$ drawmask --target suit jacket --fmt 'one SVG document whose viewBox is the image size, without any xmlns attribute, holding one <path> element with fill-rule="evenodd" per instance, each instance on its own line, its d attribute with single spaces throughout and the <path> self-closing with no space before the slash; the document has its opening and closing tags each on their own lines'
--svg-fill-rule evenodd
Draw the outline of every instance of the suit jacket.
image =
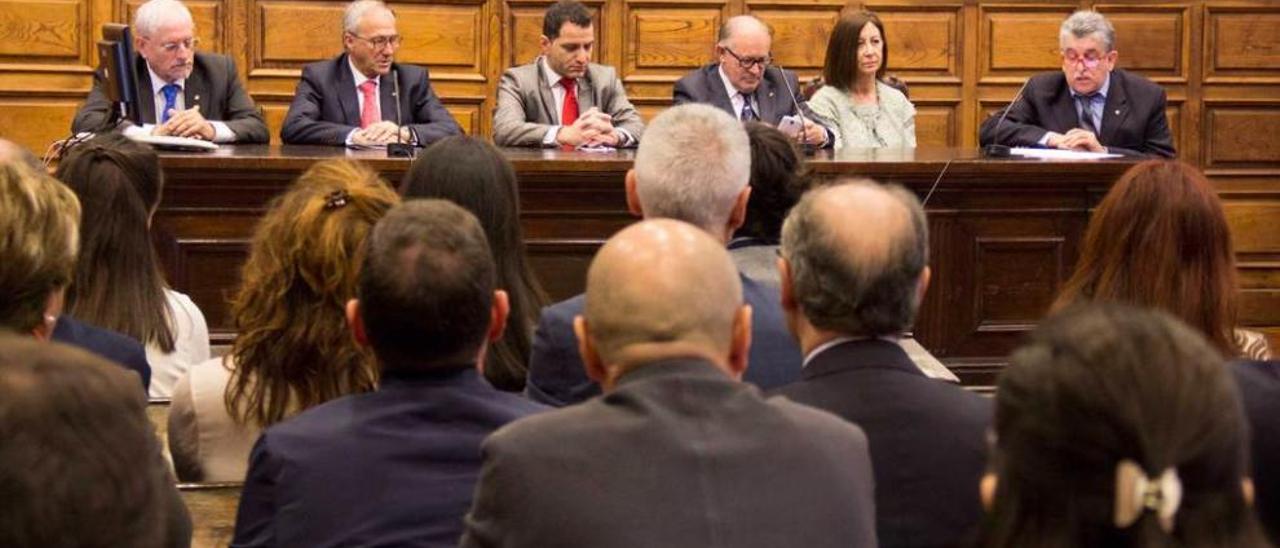
<svg viewBox="0 0 1280 548">
<path fill-rule="evenodd" d="M 1166 94 L 1163 88 L 1138 75 L 1118 68 L 1111 72 L 1110 86 L 1106 98 L 1098 141 L 1116 154 L 1174 157 L 1176 153 L 1165 113 Z M 1011 104 L 1002 123 L 1000 119 L 1003 110 L 994 113 L 981 125 L 980 145 L 998 144 L 1010 146 L 1036 146 L 1047 131 L 1063 133 L 1080 126 L 1075 100 L 1072 96 L 1065 75 L 1060 71 L 1035 75 L 1026 83 L 1021 99 Z"/>
<path fill-rule="evenodd" d="M 765 72 L 754 94 L 758 106 L 757 113 L 761 122 L 777 127 L 783 117 L 796 114 L 796 105 L 803 109 L 804 117 L 827 128 L 828 138 L 823 148 L 834 147 L 833 123 L 814 113 L 804 100 L 796 73 L 770 66 Z M 719 63 L 714 63 L 695 70 L 685 75 L 676 82 L 673 92 L 673 101 L 675 105 L 687 103 L 706 103 L 721 109 L 736 117 L 736 113 L 719 72 Z"/>
<path fill-rule="evenodd" d="M 539 147 L 550 128 L 558 125 L 559 116 L 551 87 L 541 67 L 541 56 L 532 63 L 507 69 L 500 79 L 494 116 L 494 142 L 500 146 L 516 146 Z M 633 147 L 637 145 L 644 129 L 644 123 L 627 97 L 621 81 L 612 67 L 590 63 L 584 77 L 577 79 L 577 94 L 580 113 L 594 107 L 611 116 L 614 127 L 626 130 L 634 139 L 626 146 Z"/>
<path fill-rule="evenodd" d="M 281 136 L 284 143 L 305 144 L 344 145 L 347 135 L 353 130 L 359 128 L 361 119 L 355 85 L 347 54 L 343 53 L 330 60 L 314 62 L 305 66 L 281 130 Z M 448 136 L 462 134 L 461 128 L 439 100 L 431 86 L 427 69 L 411 65 L 393 63 L 392 70 L 398 73 L 400 92 L 400 125 L 409 127 L 416 137 L 419 144 L 426 145 Z M 379 78 L 381 120 L 397 121 L 395 90 L 391 72 Z"/>
<path fill-rule="evenodd" d="M 858 428 L 824 412 L 777 399 L 765 400 L 754 387 L 734 381 L 706 361 L 677 359 L 648 364 L 624 374 L 613 392 L 583 404 L 531 417 L 501 429 L 483 443 L 484 465 L 461 547 L 656 547 L 743 548 L 793 546 L 810 548 L 875 546 L 873 488 L 866 438 Z"/>
<path fill-rule="evenodd" d="M 573 327 L 573 318 L 583 312 L 585 301 L 583 294 L 544 308 L 533 337 L 525 395 L 535 401 L 558 407 L 579 403 L 601 393 L 600 387 L 586 376 Z M 752 338 L 748 366 L 743 380 L 764 389 L 782 386 L 800 378 L 802 356 L 786 327 L 777 290 L 741 275 L 744 302 L 753 308 Z"/>
<path fill-rule="evenodd" d="M 194 57 L 193 68 L 183 87 L 184 103 L 188 109 L 199 104 L 201 113 L 207 120 L 224 122 L 236 135 L 236 143 L 265 143 L 269 141 L 269 133 L 260 111 L 241 84 L 234 61 L 228 56 L 212 53 L 197 52 Z M 95 73 L 94 85 L 86 102 L 75 115 L 72 126 L 73 133 L 103 131 L 112 106 L 102 88 L 105 84 L 100 71 Z M 135 54 L 135 73 L 139 96 L 139 112 L 144 123 L 157 123 L 150 73 L 145 60 Z"/>
<path fill-rule="evenodd" d="M 541 410 L 541 406 L 491 388 L 472 366 L 461 369 L 418 373 L 384 372 L 378 391 L 335 399 L 268 428 L 254 446 L 238 510 L 233 546 L 455 546 L 462 531 L 462 518 L 469 507 L 481 462 L 480 441 L 507 422 Z"/>
<path fill-rule="evenodd" d="M 986 465 L 985 431 L 992 421 L 993 407 L 990 400 L 950 384 L 923 376 L 900 346 L 891 341 L 859 340 L 839 344 L 813 356 L 803 371 L 803 380 L 773 392 L 794 401 L 830 411 L 862 427 L 868 436 L 876 480 L 877 532 L 882 547 L 935 547 L 967 545 L 966 537 L 977 525 L 982 514 L 978 486 Z"/>
<path fill-rule="evenodd" d="M 127 369 L 136 373 L 140 379 L 144 392 L 149 390 L 151 370 L 147 361 L 144 347 L 136 340 L 122 334 L 78 321 L 68 315 L 63 315 L 58 318 L 51 340 L 76 346 L 118 364 Z"/>
<path fill-rule="evenodd" d="M 1247 418 L 1251 428 L 1251 460 L 1253 467 L 1251 476 L 1254 483 L 1256 497 L 1253 506 L 1264 528 L 1272 543 L 1280 543 L 1280 469 L 1275 466 L 1280 460 L 1280 361 L 1243 361 L 1232 364 Z"/>
</svg>

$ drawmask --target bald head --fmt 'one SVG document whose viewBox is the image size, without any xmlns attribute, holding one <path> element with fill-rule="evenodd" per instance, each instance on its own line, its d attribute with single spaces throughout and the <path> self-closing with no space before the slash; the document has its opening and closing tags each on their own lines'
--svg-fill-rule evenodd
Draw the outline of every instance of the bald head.
<svg viewBox="0 0 1280 548">
<path fill-rule="evenodd" d="M 783 227 L 782 250 L 790 271 L 792 297 L 807 320 L 818 328 L 850 335 L 870 336 L 891 335 L 909 329 L 919 302 L 920 279 L 926 265 L 928 235 L 924 212 L 915 195 L 897 185 L 882 185 L 866 179 L 820 188 L 806 194 L 789 215 Z"/>
<path fill-rule="evenodd" d="M 679 221 L 659 219 L 640 222 L 621 231 L 607 242 L 593 260 L 588 275 L 586 296 L 585 319 L 590 341 L 602 364 L 623 365 L 682 355 L 702 356 L 727 361 L 733 344 L 736 317 L 742 309 L 742 290 L 737 271 L 723 245 L 699 228 Z"/>
<path fill-rule="evenodd" d="M 721 26 L 718 37 L 718 43 L 734 48 L 733 40 L 741 37 L 771 39 L 771 29 L 760 19 L 752 15 L 739 15 L 730 18 Z"/>
</svg>

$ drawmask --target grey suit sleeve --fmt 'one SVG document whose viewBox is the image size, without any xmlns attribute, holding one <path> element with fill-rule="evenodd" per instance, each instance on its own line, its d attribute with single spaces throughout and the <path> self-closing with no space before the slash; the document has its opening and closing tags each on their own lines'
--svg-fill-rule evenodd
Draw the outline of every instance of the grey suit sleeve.
<svg viewBox="0 0 1280 548">
<path fill-rule="evenodd" d="M 227 106 L 223 122 L 236 134 L 236 143 L 265 143 L 269 141 L 269 131 L 257 106 L 241 84 L 238 71 L 233 60 L 226 56 L 225 71 L 227 79 Z"/>
<path fill-rule="evenodd" d="M 71 129 L 72 133 L 89 132 L 95 132 L 107 129 L 102 126 L 106 123 L 110 112 L 111 106 L 102 88 L 104 84 L 101 71 L 94 71 L 93 86 L 85 102 L 76 113 L 73 119 Z"/>
<path fill-rule="evenodd" d="M 419 144 L 426 145 L 449 136 L 460 135 L 462 131 L 460 126 L 448 111 L 435 93 L 430 83 L 428 72 L 423 68 L 423 79 L 414 88 L 413 121 L 408 125 L 417 137 Z"/>
<path fill-rule="evenodd" d="M 503 432 L 499 431 L 484 441 L 481 447 L 483 462 L 477 483 L 472 505 L 464 520 L 464 533 L 459 546 L 463 548 L 474 548 L 519 545 L 515 537 L 522 532 L 528 532 L 527 528 L 516 522 L 536 509 L 529 506 L 532 500 L 524 485 L 519 465 L 513 452 L 503 448 L 501 437 Z"/>
<path fill-rule="evenodd" d="M 554 125 L 529 122 L 524 106 L 523 94 L 512 70 L 506 70 L 501 77 L 497 91 L 497 98 L 493 121 L 494 142 L 499 146 L 542 147 L 544 136 Z"/>
<path fill-rule="evenodd" d="M 322 120 L 321 107 L 324 92 L 337 93 L 334 89 L 325 90 L 323 83 L 315 71 L 310 66 L 304 70 L 295 91 L 294 98 L 281 129 L 282 142 L 293 144 L 304 144 L 345 145 L 345 137 L 357 127 Z"/>
<path fill-rule="evenodd" d="M 602 110 L 610 115 L 614 126 L 624 130 L 632 136 L 633 140 L 627 144 L 627 147 L 636 147 L 641 139 L 645 126 L 639 114 L 627 97 L 625 89 L 614 71 L 609 69 L 608 85 L 604 88 L 602 96 Z"/>
</svg>

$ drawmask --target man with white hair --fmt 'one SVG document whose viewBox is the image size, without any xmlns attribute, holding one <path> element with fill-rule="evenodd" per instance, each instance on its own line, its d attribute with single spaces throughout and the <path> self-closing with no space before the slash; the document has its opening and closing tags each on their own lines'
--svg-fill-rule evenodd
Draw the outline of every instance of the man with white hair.
<svg viewBox="0 0 1280 548">
<path fill-rule="evenodd" d="M 403 40 L 397 30 L 395 13 L 380 0 L 357 0 L 347 6 L 343 19 L 343 53 L 332 59 L 308 64 L 304 69 L 281 131 L 284 143 L 360 146 L 383 145 L 399 142 L 425 146 L 444 137 L 461 134 L 461 129 L 433 91 L 426 68 L 395 63 L 394 57 Z"/>
<path fill-rule="evenodd" d="M 594 258 L 588 273 L 585 311 L 573 321 L 586 370 L 609 393 L 583 404 L 522 419 L 495 432 L 483 444 L 484 461 L 461 547 L 646 547 L 669 546 L 740 547 L 875 547 L 872 475 L 866 438 L 857 426 L 820 411 L 779 399 L 765 400 L 758 391 L 737 382 L 746 367 L 754 309 L 743 301 L 741 279 L 720 238 L 684 222 L 660 218 L 632 225 L 611 238 Z"/>
<path fill-rule="evenodd" d="M 1142 156 L 1174 157 L 1176 153 L 1166 115 L 1166 93 L 1160 86 L 1139 75 L 1115 68 L 1118 59 L 1113 26 L 1103 15 L 1094 11 L 1082 10 L 1074 13 L 1062 23 L 1059 35 L 1063 70 L 1035 75 L 1026 84 L 1021 94 L 1007 108 L 996 111 L 981 125 L 980 145 L 1032 146 Z"/>
<path fill-rule="evenodd" d="M 195 51 L 198 44 L 191 12 L 180 0 L 151 0 L 137 8 L 132 29 L 135 52 L 135 77 L 140 98 L 138 107 L 143 126 L 125 126 L 125 135 L 142 134 L 195 138 L 220 143 L 266 143 L 270 138 L 260 111 L 241 84 L 235 64 L 229 56 Z M 95 74 L 95 84 L 86 102 L 77 113 L 72 124 L 73 133 L 109 131 L 111 105 L 104 91 L 104 80 L 101 74 Z"/>
<path fill-rule="evenodd" d="M 667 218 L 694 224 L 725 245 L 744 221 L 750 190 L 748 183 L 751 161 L 749 142 L 743 125 L 726 113 L 708 105 L 693 104 L 674 107 L 657 116 L 648 127 L 635 157 L 634 168 L 626 174 L 626 199 L 631 212 L 646 219 Z M 534 336 L 525 393 L 533 400 L 555 406 L 575 404 L 599 393 L 601 388 L 585 374 L 572 329 L 573 318 L 581 312 L 585 300 L 581 295 L 545 308 Z M 776 290 L 740 275 L 744 298 L 753 310 L 751 361 L 743 379 L 764 389 L 780 386 L 799 379 L 801 355 L 786 330 Z"/>
<path fill-rule="evenodd" d="M 739 15 L 729 19 L 721 26 L 715 48 L 716 62 L 692 71 L 676 82 L 673 92 L 674 104 L 703 103 L 716 106 L 744 122 L 755 121 L 778 126 L 784 117 L 803 115 L 803 131 L 789 132 L 797 141 L 828 149 L 834 145 L 834 135 L 804 103 L 796 74 L 772 65 L 772 29 L 754 15 Z"/>
</svg>

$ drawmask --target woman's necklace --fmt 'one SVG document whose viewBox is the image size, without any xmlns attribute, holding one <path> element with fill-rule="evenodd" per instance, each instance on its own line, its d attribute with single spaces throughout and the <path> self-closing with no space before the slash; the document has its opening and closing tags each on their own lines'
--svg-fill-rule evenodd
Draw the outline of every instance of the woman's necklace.
<svg viewBox="0 0 1280 548">
<path fill-rule="evenodd" d="M 861 123 L 875 142 L 878 147 L 887 147 L 887 143 L 883 137 L 879 135 L 877 128 L 882 112 L 881 102 L 880 104 L 878 85 L 874 89 L 875 100 L 874 106 L 865 104 L 858 104 L 856 96 L 851 97 L 853 117 Z"/>
</svg>

